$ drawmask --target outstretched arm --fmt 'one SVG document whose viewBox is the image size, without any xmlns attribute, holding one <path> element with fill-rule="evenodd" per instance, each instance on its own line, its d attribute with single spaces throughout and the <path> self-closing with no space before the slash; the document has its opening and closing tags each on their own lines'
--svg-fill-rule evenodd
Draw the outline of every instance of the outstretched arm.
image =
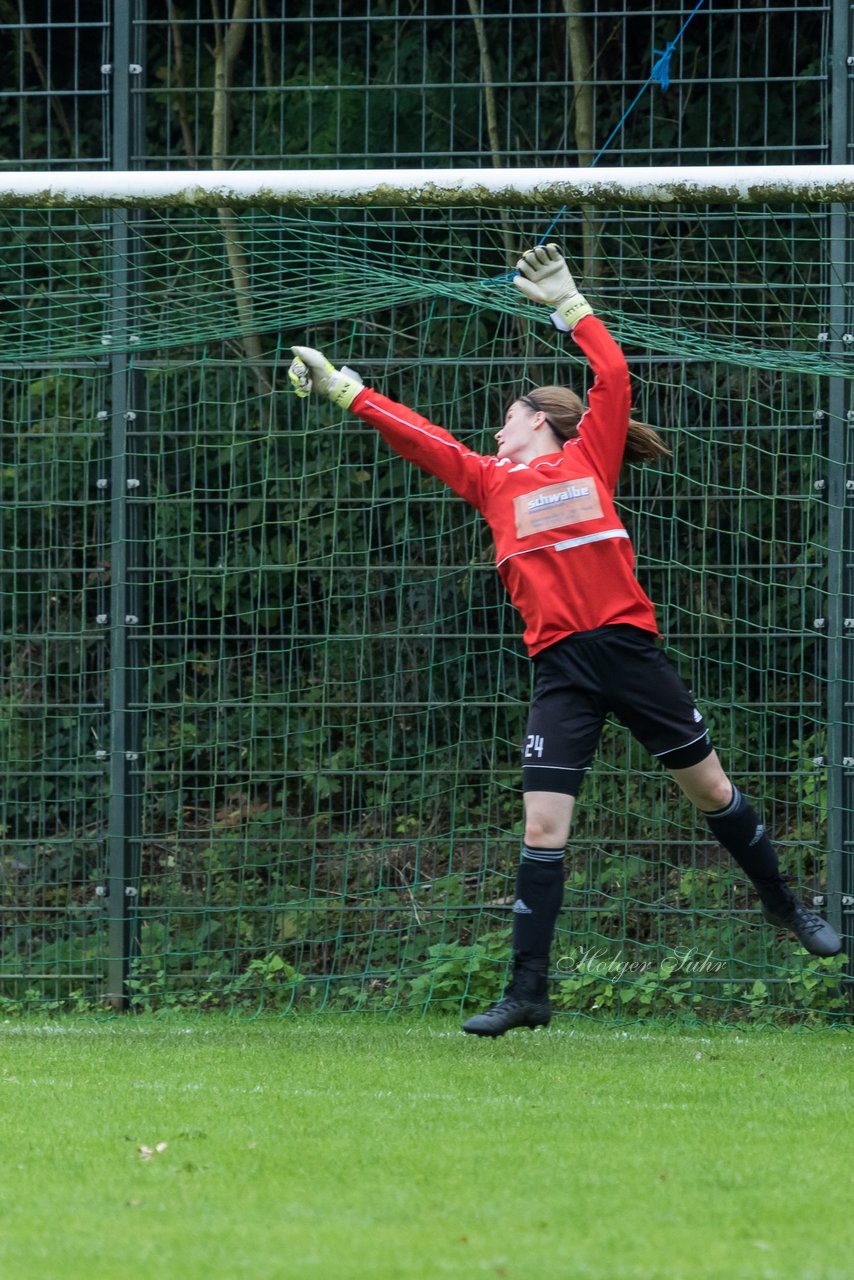
<svg viewBox="0 0 854 1280">
<path fill-rule="evenodd" d="M 322 353 L 311 348 L 297 346 L 292 348 L 296 358 L 291 364 L 288 376 L 298 396 L 307 396 L 313 391 L 325 395 L 340 408 L 348 408 L 375 428 L 398 454 L 437 477 L 475 507 L 482 508 L 487 483 L 495 465 L 495 459 L 480 455 L 466 448 L 448 432 L 411 410 L 364 386 L 358 374 L 347 368 L 336 369 Z"/>
</svg>

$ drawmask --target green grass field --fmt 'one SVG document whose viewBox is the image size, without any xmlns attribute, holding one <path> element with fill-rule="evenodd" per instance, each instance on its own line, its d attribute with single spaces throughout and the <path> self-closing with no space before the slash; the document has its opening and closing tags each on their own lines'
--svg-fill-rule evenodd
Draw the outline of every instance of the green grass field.
<svg viewBox="0 0 854 1280">
<path fill-rule="evenodd" d="M 564 1018 L 547 1031 L 517 1032 L 493 1043 L 461 1035 L 456 1020 L 387 1019 L 365 1015 L 241 1019 L 173 1014 L 166 1018 L 13 1020 L 0 1024 L 3 1164 L 0 1174 L 0 1275 L 5 1280 L 136 1280 L 145 1276 L 186 1280 L 364 1277 L 587 1277 L 642 1280 L 848 1280 L 853 1275 L 851 1080 L 854 1036 L 843 1030 L 620 1027 Z"/>
</svg>

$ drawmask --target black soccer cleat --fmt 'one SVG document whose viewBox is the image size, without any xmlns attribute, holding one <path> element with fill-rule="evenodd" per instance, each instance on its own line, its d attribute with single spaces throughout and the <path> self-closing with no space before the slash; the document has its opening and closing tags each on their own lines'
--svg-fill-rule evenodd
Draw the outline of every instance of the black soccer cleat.
<svg viewBox="0 0 854 1280">
<path fill-rule="evenodd" d="M 795 934 L 803 947 L 815 956 L 828 957 L 838 954 L 842 949 L 842 942 L 833 927 L 820 916 L 799 903 L 795 903 L 792 907 L 781 912 L 773 912 L 763 906 L 763 915 L 766 921 L 776 927 L 785 929 Z"/>
<path fill-rule="evenodd" d="M 463 1031 L 475 1035 L 495 1038 L 514 1028 L 521 1027 L 535 1028 L 548 1025 L 551 1019 L 551 1006 L 547 998 L 537 1000 L 523 999 L 512 995 L 508 995 L 482 1013 L 469 1018 L 463 1025 Z"/>
</svg>

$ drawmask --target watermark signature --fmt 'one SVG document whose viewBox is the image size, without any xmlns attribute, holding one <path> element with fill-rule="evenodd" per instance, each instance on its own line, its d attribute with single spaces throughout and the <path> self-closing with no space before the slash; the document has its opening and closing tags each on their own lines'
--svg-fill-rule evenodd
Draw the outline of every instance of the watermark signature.
<svg viewBox="0 0 854 1280">
<path fill-rule="evenodd" d="M 654 959 L 628 958 L 622 953 L 611 954 L 603 948 L 590 949 L 581 947 L 559 957 L 556 966 L 558 972 L 564 976 L 585 975 L 619 980 L 627 976 L 639 977 L 648 976 L 667 978 L 678 975 L 717 974 L 725 968 L 725 962 L 714 958 L 710 952 L 704 955 L 693 948 L 685 950 L 676 949 Z"/>
</svg>

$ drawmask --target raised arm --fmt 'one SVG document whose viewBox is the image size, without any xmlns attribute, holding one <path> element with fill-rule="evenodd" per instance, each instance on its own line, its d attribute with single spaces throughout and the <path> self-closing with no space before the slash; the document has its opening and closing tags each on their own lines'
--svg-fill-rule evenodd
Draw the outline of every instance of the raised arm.
<svg viewBox="0 0 854 1280">
<path fill-rule="evenodd" d="M 553 308 L 551 319 L 559 330 L 569 333 L 586 355 L 594 375 L 594 382 L 587 395 L 587 409 L 579 424 L 579 441 L 600 475 L 613 490 L 617 482 L 624 456 L 631 404 L 631 390 L 628 369 L 623 353 L 579 290 L 557 246 L 549 243 L 527 251 L 517 264 L 518 275 L 514 279 L 515 286 L 533 301 Z"/>
<path fill-rule="evenodd" d="M 631 390 L 628 368 L 622 351 L 603 324 L 596 316 L 590 315 L 573 328 L 571 337 L 584 351 L 594 375 L 594 382 L 587 392 L 587 409 L 578 425 L 579 439 L 585 451 L 594 461 L 599 472 L 613 490 L 616 486 L 624 460 L 631 405 Z"/>
</svg>

